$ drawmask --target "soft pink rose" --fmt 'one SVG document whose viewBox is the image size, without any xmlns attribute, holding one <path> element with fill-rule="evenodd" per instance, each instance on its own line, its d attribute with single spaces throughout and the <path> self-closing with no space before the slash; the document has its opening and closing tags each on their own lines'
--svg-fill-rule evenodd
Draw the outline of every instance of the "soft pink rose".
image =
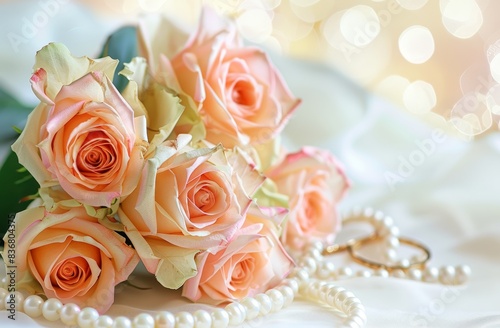
<svg viewBox="0 0 500 328">
<path fill-rule="evenodd" d="M 17 214 L 14 223 L 16 239 L 15 259 L 17 267 L 18 288 L 29 288 L 40 284 L 46 297 L 59 299 L 64 303 L 75 303 L 82 307 L 88 306 L 96 308 L 100 313 L 106 312 L 113 303 L 115 285 L 127 279 L 139 261 L 138 256 L 132 248 L 126 245 L 123 237 L 101 225 L 97 219 L 88 216 L 82 207 L 74 208 L 68 211 L 59 211 L 55 213 L 47 213 L 43 207 L 33 207 Z M 4 258 L 8 258 L 8 248 L 4 252 Z M 7 246 L 8 233 L 4 238 Z"/>
<path fill-rule="evenodd" d="M 269 142 L 279 133 L 300 101 L 292 95 L 285 82 L 266 54 L 256 47 L 245 47 L 239 38 L 234 25 L 225 21 L 206 7 L 203 11 L 198 29 L 190 38 L 184 47 L 173 56 L 173 50 L 178 48 L 172 46 L 164 56 L 154 53 L 145 54 L 153 63 L 155 59 L 159 64 L 154 73 L 161 78 L 163 71 L 173 70 L 181 89 L 195 100 L 206 129 L 206 139 L 215 144 L 221 143 L 228 148 L 236 146 L 256 145 Z M 150 52 L 163 48 L 155 44 L 145 48 Z M 170 44 L 170 40 L 156 40 L 144 40 L 143 43 L 161 42 Z M 161 34 L 142 31 L 141 36 L 153 35 L 157 36 Z M 145 25 L 140 26 L 144 29 Z"/>
<path fill-rule="evenodd" d="M 249 197 L 262 181 L 262 177 L 246 163 L 240 161 L 231 166 L 226 158 L 230 155 L 220 147 L 193 149 L 186 145 L 190 139 L 188 135 L 181 135 L 177 142 L 168 141 L 156 150 L 155 156 L 149 159 L 144 169 L 137 189 L 122 202 L 118 211 L 121 220 L 125 226 L 125 230 L 138 252 L 148 271 L 155 274 L 160 283 L 169 288 L 179 288 L 187 278 L 195 275 L 194 256 L 198 251 L 216 248 L 228 241 L 243 224 L 244 215 L 251 201 Z M 182 269 L 173 263 L 173 258 L 182 258 Z M 247 177 L 239 175 L 239 171 L 244 171 Z M 177 268 L 172 271 L 172 265 Z"/>
<path fill-rule="evenodd" d="M 350 184 L 344 173 L 342 166 L 333 156 L 330 152 L 312 147 L 305 147 L 295 153 L 288 154 L 281 163 L 265 174 L 275 182 L 279 193 L 289 196 L 289 212 L 282 238 L 285 244 L 295 247 L 299 247 L 309 240 L 318 239 L 328 242 L 333 242 L 336 232 L 340 229 L 341 221 L 336 207 L 344 195 Z"/>
<path fill-rule="evenodd" d="M 133 111 L 113 85 L 108 77 L 109 70 L 114 71 L 115 62 L 110 59 L 92 61 L 88 59 L 72 57 L 64 46 L 57 44 L 49 44 L 37 54 L 37 69 L 31 79 L 32 87 L 41 102 L 30 115 L 24 131 L 13 146 L 21 164 L 25 166 L 35 178 L 42 188 L 59 184 L 65 192 L 78 201 L 87 205 L 109 207 L 118 198 L 128 195 L 135 188 L 143 163 L 141 142 L 145 137 L 145 126 L 141 126 L 141 118 L 134 119 Z"/>
<path fill-rule="evenodd" d="M 200 253 L 196 258 L 198 266 L 198 275 L 186 281 L 183 290 L 183 295 L 193 301 L 215 304 L 219 304 L 242 299 L 246 297 L 250 297 L 274 287 L 286 277 L 293 267 L 293 262 L 284 249 L 279 239 L 276 223 L 264 214 L 253 208 L 247 215 L 244 226 L 230 242 L 226 247 L 214 254 L 207 252 Z"/>
</svg>

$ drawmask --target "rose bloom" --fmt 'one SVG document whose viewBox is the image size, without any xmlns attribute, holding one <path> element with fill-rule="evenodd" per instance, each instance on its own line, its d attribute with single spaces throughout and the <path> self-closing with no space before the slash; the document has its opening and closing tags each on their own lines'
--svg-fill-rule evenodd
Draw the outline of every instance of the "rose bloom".
<svg viewBox="0 0 500 328">
<path fill-rule="evenodd" d="M 186 281 L 183 290 L 183 295 L 193 301 L 214 304 L 219 304 L 254 296 L 278 285 L 288 274 L 294 266 L 293 262 L 284 249 L 279 239 L 276 222 L 257 210 L 254 206 L 246 216 L 245 225 L 229 243 L 226 247 L 214 254 L 207 252 L 200 253 L 196 258 L 198 269 L 198 275 Z"/>
<path fill-rule="evenodd" d="M 235 161 L 231 159 L 234 164 L 230 166 L 227 158 L 240 156 L 225 152 L 222 147 L 192 149 L 187 145 L 190 140 L 190 135 L 181 135 L 177 141 L 168 141 L 157 149 L 154 157 L 148 159 L 138 186 L 135 191 L 122 202 L 118 211 L 120 219 L 125 226 L 125 231 L 137 250 L 148 271 L 155 274 L 159 282 L 167 288 L 178 288 L 190 277 L 197 273 L 193 257 L 200 250 L 214 249 L 226 243 L 243 224 L 244 215 L 251 201 L 249 196 L 257 189 L 263 178 L 242 160 Z"/>
<path fill-rule="evenodd" d="M 350 184 L 341 165 L 330 152 L 312 147 L 304 147 L 299 152 L 288 154 L 282 162 L 266 173 L 266 176 L 273 180 L 277 187 L 279 193 L 287 195 L 289 199 L 289 212 L 284 231 L 282 235 L 282 241 L 287 245 L 294 247 L 300 247 L 309 240 L 316 239 L 331 243 L 340 227 L 341 223 L 337 209 L 337 205 L 343 197 Z"/>
<path fill-rule="evenodd" d="M 188 39 L 186 44 L 179 50 L 179 39 L 165 38 L 160 32 L 161 24 L 140 24 L 140 31 L 143 55 L 156 65 L 152 73 L 160 78 L 171 68 L 176 76 L 181 89 L 193 98 L 197 105 L 206 129 L 206 139 L 215 144 L 221 143 L 227 148 L 238 146 L 257 145 L 271 141 L 281 130 L 300 101 L 292 95 L 285 82 L 266 54 L 260 49 L 253 47 L 245 47 L 239 38 L 234 24 L 226 22 L 213 11 L 206 8 L 202 13 L 198 30 Z M 173 24 L 163 23 L 169 27 Z M 167 43 L 170 47 L 162 46 Z"/>
<path fill-rule="evenodd" d="M 133 111 L 113 85 L 108 77 L 112 75 L 116 66 L 116 61 L 106 58 L 98 60 L 91 60 L 85 57 L 78 58 L 71 56 L 67 48 L 59 44 L 49 44 L 37 53 L 35 72 L 31 79 L 32 88 L 41 102 L 29 116 L 26 126 L 21 135 L 12 147 L 17 154 L 20 162 L 34 177 L 42 188 L 60 184 L 63 190 L 76 200 L 87 205 L 109 207 L 118 198 L 128 195 L 135 188 L 143 163 L 141 142 L 146 139 L 144 117 L 135 118 Z"/>
<path fill-rule="evenodd" d="M 18 288 L 32 288 L 39 283 L 45 295 L 49 298 L 56 298 L 65 303 L 74 303 L 83 308 L 87 306 L 95 308 L 101 313 L 106 312 L 113 303 L 115 285 L 127 279 L 138 263 L 139 259 L 135 251 L 125 244 L 125 239 L 121 236 L 100 224 L 96 218 L 89 217 L 81 206 L 64 212 L 60 210 L 54 213 L 47 213 L 43 207 L 33 207 L 17 214 L 15 219 L 16 249 L 15 257 Z M 9 258 L 5 247 L 3 257 Z M 7 246 L 8 233 L 3 239 Z"/>
</svg>

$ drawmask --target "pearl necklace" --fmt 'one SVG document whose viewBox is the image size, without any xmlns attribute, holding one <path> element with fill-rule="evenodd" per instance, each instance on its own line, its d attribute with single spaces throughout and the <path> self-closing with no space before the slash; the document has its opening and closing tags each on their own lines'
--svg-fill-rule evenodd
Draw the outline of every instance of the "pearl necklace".
<svg viewBox="0 0 500 328">
<path fill-rule="evenodd" d="M 95 308 L 87 307 L 82 309 L 74 303 L 63 304 L 60 300 L 53 298 L 45 300 L 38 295 L 25 296 L 22 292 L 8 293 L 5 288 L 7 284 L 6 276 L 0 280 L 0 311 L 11 305 L 10 299 L 15 298 L 16 311 L 20 311 L 35 319 L 41 316 L 50 321 L 60 320 L 63 324 L 83 328 L 105 328 L 109 327 L 124 328 L 152 328 L 156 327 L 169 328 L 222 328 L 239 325 L 247 321 L 278 311 L 292 303 L 295 298 L 300 297 L 323 304 L 343 314 L 345 327 L 364 327 L 367 320 L 365 309 L 360 300 L 351 292 L 331 281 L 355 277 L 372 277 L 370 276 L 405 278 L 428 282 L 439 282 L 443 284 L 464 284 L 472 271 L 468 266 L 425 267 L 426 262 L 430 259 L 430 251 L 420 243 L 399 237 L 399 230 L 393 223 L 393 219 L 378 211 L 368 208 L 363 210 L 355 209 L 344 219 L 344 223 L 361 222 L 368 223 L 374 227 L 374 232 L 364 238 L 350 239 L 346 243 L 326 246 L 320 242 L 313 242 L 298 254 L 293 254 L 298 260 L 298 265 L 287 278 L 282 281 L 279 286 L 270 289 L 263 293 L 228 304 L 225 308 L 217 308 L 212 311 L 198 310 L 193 313 L 182 311 L 175 314 L 167 311 L 162 311 L 153 316 L 147 313 L 141 313 L 132 319 L 122 316 L 114 318 L 107 315 L 100 315 Z M 355 251 L 366 244 L 381 239 L 386 247 L 385 254 L 386 264 L 364 258 Z M 341 251 L 347 251 L 355 261 L 370 268 L 355 272 L 349 267 L 337 267 L 323 258 Z M 424 254 L 405 259 L 396 260 L 397 255 L 396 251 L 400 244 L 405 244 L 422 249 Z"/>
</svg>

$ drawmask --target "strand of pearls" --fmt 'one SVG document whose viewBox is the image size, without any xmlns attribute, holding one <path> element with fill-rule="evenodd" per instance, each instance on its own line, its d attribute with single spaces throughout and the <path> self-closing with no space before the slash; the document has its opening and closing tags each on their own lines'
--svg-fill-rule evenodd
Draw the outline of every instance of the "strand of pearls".
<svg viewBox="0 0 500 328">
<path fill-rule="evenodd" d="M 343 267 L 336 271 L 333 263 L 324 260 L 323 256 L 324 246 L 321 242 L 317 242 L 310 245 L 299 259 L 298 266 L 291 274 L 291 279 L 295 279 L 299 281 L 299 288 L 300 295 L 307 299 L 317 301 L 345 314 L 346 318 L 343 323 L 345 327 L 357 328 L 364 327 L 367 321 L 365 309 L 360 300 L 350 291 L 332 282 L 332 280 L 338 280 L 343 273 L 349 272 L 350 268 Z"/>
<path fill-rule="evenodd" d="M 394 277 L 448 285 L 465 283 L 471 274 L 471 269 L 467 265 L 435 267 L 425 266 L 430 257 L 430 252 L 421 244 L 409 241 L 399 236 L 399 230 L 392 219 L 381 212 L 368 209 L 354 209 L 347 217 L 345 223 L 358 221 L 368 223 L 374 228 L 373 233 L 365 238 L 349 240 L 346 244 L 326 246 L 320 242 L 311 243 L 301 252 L 295 255 L 298 265 L 286 279 L 277 287 L 252 297 L 228 304 L 225 308 L 217 308 L 210 312 L 202 310 L 191 313 L 183 311 L 175 314 L 167 311 L 162 311 L 155 314 L 141 313 L 132 319 L 122 316 L 114 318 L 107 315 L 100 315 L 95 309 L 88 307 L 82 309 L 74 303 L 63 304 L 57 299 L 52 298 L 45 300 L 37 295 L 26 296 L 22 292 L 8 293 L 6 289 L 6 276 L 0 280 L 0 311 L 10 307 L 13 299 L 17 311 L 21 311 L 34 319 L 41 316 L 50 321 L 60 321 L 66 325 L 84 328 L 152 328 L 156 327 L 167 328 L 223 328 L 240 325 L 246 321 L 278 311 L 292 303 L 295 298 L 300 297 L 321 303 L 343 314 L 345 327 L 356 328 L 364 327 L 367 320 L 365 309 L 360 300 L 351 292 L 331 282 L 354 277 Z M 381 238 L 385 247 L 384 258 L 387 265 L 365 259 L 355 253 L 355 248 L 361 244 Z M 346 249 L 355 261 L 373 269 L 363 269 L 356 271 L 347 266 L 337 267 L 323 257 Z M 422 249 L 427 254 L 398 259 L 397 250 L 402 242 Z"/>
</svg>

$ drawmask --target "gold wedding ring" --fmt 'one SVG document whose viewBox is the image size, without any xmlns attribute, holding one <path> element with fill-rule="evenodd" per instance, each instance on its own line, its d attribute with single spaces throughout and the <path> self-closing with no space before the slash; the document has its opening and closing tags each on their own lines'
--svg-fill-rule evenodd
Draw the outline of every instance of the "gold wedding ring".
<svg viewBox="0 0 500 328">
<path fill-rule="evenodd" d="M 431 258 L 431 252 L 426 246 L 419 242 L 406 238 L 400 237 L 398 238 L 400 243 L 403 244 L 418 248 L 423 252 L 424 256 L 420 259 L 413 262 L 408 263 L 408 265 L 396 264 L 388 264 L 375 261 L 366 258 L 356 253 L 356 250 L 373 239 L 365 237 L 366 238 L 359 239 L 352 243 L 347 246 L 346 248 L 348 252 L 355 262 L 363 265 L 373 269 L 384 269 L 390 272 L 396 270 L 401 270 L 405 271 L 411 269 L 417 268 L 418 269 L 424 269 L 426 264 Z"/>
</svg>

